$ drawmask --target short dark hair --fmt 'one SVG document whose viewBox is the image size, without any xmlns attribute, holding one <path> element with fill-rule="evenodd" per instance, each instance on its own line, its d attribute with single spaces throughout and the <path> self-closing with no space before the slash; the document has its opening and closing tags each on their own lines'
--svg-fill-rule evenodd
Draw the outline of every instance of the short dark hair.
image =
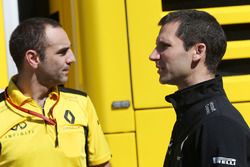
<svg viewBox="0 0 250 167">
<path fill-rule="evenodd" d="M 48 44 L 47 43 L 47 39 L 45 30 L 48 25 L 52 26 L 53 27 L 61 27 L 61 25 L 56 21 L 48 18 L 34 17 L 26 20 L 20 23 L 13 32 L 10 38 L 9 43 L 9 47 L 10 53 L 19 71 L 21 70 L 24 57 L 25 53 L 30 49 L 32 49 L 36 51 L 39 55 L 42 61 L 44 59 L 45 55 L 45 50 Z"/>
<path fill-rule="evenodd" d="M 225 34 L 222 28 L 215 18 L 207 12 L 194 10 L 192 9 L 182 10 L 171 12 L 165 16 L 160 20 L 159 25 L 163 26 L 168 23 L 173 22 L 179 22 L 180 24 L 176 33 L 176 36 L 183 40 L 185 50 L 188 50 L 197 43 L 204 43 L 206 46 L 206 55 L 205 64 L 210 72 L 215 73 L 218 65 L 224 55 L 226 50 L 227 42 Z"/>
</svg>

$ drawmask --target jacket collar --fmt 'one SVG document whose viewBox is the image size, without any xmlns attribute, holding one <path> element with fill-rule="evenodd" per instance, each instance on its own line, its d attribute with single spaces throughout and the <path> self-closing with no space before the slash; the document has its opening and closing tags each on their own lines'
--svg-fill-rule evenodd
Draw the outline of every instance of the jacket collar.
<svg viewBox="0 0 250 167">
<path fill-rule="evenodd" d="M 215 75 L 217 76 L 213 79 L 199 83 L 195 85 L 189 87 L 182 90 L 176 91 L 176 92 L 165 97 L 165 100 L 171 103 L 172 103 L 177 115 L 177 120 L 180 115 L 181 115 L 189 108 L 195 104 L 199 103 L 199 102 L 212 97 L 215 96 L 221 95 L 225 95 L 222 82 L 222 77 L 218 75 Z"/>
</svg>

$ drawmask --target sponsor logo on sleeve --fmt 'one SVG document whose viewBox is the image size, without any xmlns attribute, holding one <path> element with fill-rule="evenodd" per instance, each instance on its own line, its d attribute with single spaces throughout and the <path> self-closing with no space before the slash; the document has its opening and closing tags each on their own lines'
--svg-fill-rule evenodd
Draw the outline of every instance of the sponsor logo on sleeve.
<svg viewBox="0 0 250 167">
<path fill-rule="evenodd" d="M 236 159 L 232 158 L 220 157 L 213 157 L 213 164 L 221 164 L 231 166 L 236 166 Z"/>
</svg>

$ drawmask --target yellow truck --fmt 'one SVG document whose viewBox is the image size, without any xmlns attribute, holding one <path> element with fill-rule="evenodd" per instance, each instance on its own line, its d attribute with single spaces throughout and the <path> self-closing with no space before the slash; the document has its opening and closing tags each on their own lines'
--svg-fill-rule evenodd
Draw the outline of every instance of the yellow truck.
<svg viewBox="0 0 250 167">
<path fill-rule="evenodd" d="M 158 20 L 168 12 L 174 10 L 192 8 L 207 11 L 216 17 L 226 32 L 228 39 L 228 49 L 218 71 L 223 75 L 224 86 L 231 101 L 240 111 L 250 126 L 250 16 L 250 3 L 242 0 L 236 1 L 225 0 L 221 2 L 214 0 L 199 1 L 195 0 L 72 0 L 1 0 L 0 9 L 0 49 L 1 53 L 0 70 L 0 89 L 3 90 L 7 84 L 9 79 L 15 72 L 13 65 L 7 49 L 9 37 L 6 32 L 15 26 L 8 27 L 10 18 L 17 17 L 19 22 L 28 17 L 40 16 L 51 17 L 59 21 L 67 31 L 72 42 L 72 46 L 78 62 L 73 66 L 67 86 L 88 92 L 94 103 L 104 131 L 112 151 L 113 157 L 111 162 L 113 167 L 161 167 L 163 163 L 175 118 L 175 113 L 171 105 L 164 100 L 165 95 L 172 93 L 177 89 L 173 86 L 161 85 L 158 81 L 158 76 L 154 63 L 149 61 L 148 57 L 155 46 L 156 37 L 159 31 Z M 9 1 L 17 3 L 11 5 L 11 11 L 6 11 Z"/>
</svg>

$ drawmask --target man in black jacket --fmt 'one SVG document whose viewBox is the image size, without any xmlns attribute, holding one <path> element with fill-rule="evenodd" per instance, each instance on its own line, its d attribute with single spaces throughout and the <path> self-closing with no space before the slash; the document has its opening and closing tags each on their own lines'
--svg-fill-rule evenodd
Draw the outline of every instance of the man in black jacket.
<svg viewBox="0 0 250 167">
<path fill-rule="evenodd" d="M 155 61 L 160 77 L 160 83 L 165 84 L 177 85 L 178 91 L 173 94 L 166 96 L 166 100 L 172 103 L 177 115 L 177 120 L 174 126 L 171 139 L 164 163 L 164 167 L 225 167 L 229 166 L 238 167 L 250 167 L 250 141 L 249 128 L 239 112 L 235 109 L 226 96 L 223 88 L 221 76 L 216 75 L 216 70 L 226 50 L 226 38 L 224 32 L 219 24 L 214 17 L 205 12 L 194 10 L 180 10 L 182 11 L 171 12 L 162 18 L 159 23 L 161 29 L 156 41 L 156 47 L 150 56 L 150 60 Z"/>
</svg>

